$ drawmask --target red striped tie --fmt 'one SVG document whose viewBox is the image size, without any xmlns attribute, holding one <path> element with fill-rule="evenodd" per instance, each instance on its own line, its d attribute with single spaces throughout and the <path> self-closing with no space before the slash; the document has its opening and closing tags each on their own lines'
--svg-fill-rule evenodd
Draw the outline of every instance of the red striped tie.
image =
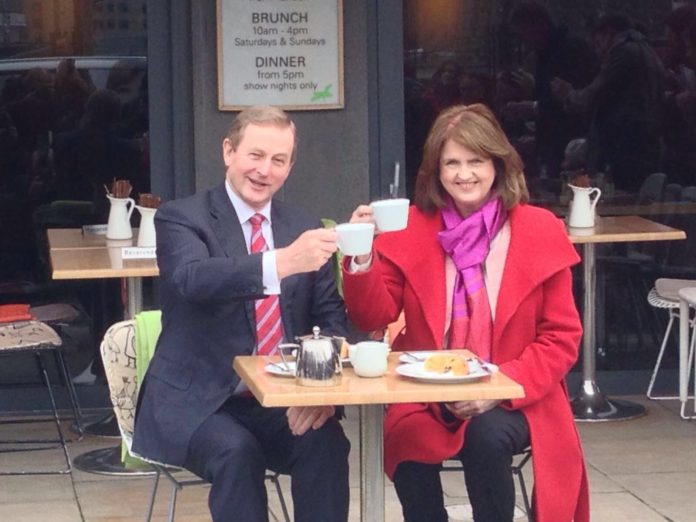
<svg viewBox="0 0 696 522">
<path fill-rule="evenodd" d="M 257 300 L 255 304 L 255 310 L 257 337 L 257 354 L 262 355 L 268 355 L 277 352 L 277 346 L 281 341 L 283 336 L 283 332 L 278 295 L 270 295 L 265 298 Z M 263 215 L 256 213 L 250 219 L 252 227 L 251 238 L 251 252 L 256 253 L 268 250 L 267 245 L 262 233 L 262 223 L 265 219 Z"/>
</svg>

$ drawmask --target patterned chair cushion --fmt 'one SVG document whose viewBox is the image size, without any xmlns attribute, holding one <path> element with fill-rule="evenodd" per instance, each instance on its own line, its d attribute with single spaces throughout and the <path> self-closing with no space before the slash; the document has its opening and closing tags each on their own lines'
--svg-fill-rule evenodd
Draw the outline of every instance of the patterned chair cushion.
<svg viewBox="0 0 696 522">
<path fill-rule="evenodd" d="M 136 367 L 135 336 L 135 323 L 132 319 L 116 323 L 107 330 L 100 347 L 102 359 L 109 387 L 110 396 L 120 429 L 125 437 L 131 438 L 134 430 L 135 409 L 137 401 L 138 387 Z"/>
<path fill-rule="evenodd" d="M 49 326 L 39 321 L 24 321 L 20 322 L 4 323 L 0 324 L 0 353 L 5 353 L 13 351 L 21 351 L 29 349 L 42 349 L 40 348 L 52 349 L 62 344 L 62 340 L 54 330 Z"/>
</svg>

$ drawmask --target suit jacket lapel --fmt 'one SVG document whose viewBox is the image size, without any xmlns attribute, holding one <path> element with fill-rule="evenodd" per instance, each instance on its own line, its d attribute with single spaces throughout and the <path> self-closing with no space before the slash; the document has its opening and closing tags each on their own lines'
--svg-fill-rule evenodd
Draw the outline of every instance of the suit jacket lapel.
<svg viewBox="0 0 696 522">
<path fill-rule="evenodd" d="M 210 203 L 211 225 L 214 233 L 227 257 L 248 253 L 246 242 L 242 230 L 241 224 L 234 208 L 227 194 L 224 183 L 210 191 Z M 253 332 L 255 330 L 255 308 L 253 299 L 245 302 L 245 310 L 248 322 Z"/>
</svg>

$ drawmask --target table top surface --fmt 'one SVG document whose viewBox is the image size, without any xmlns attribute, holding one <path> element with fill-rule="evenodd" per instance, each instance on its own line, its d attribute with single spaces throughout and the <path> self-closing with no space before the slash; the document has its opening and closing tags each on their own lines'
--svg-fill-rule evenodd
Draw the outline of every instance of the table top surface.
<svg viewBox="0 0 696 522">
<path fill-rule="evenodd" d="M 93 279 L 135 277 L 153 277 L 159 275 L 156 259 L 132 259 L 122 260 L 121 255 L 121 248 L 103 248 L 73 249 L 50 249 L 50 258 L 53 270 L 52 275 L 53 279 Z"/>
<path fill-rule="evenodd" d="M 263 406 L 269 407 L 384 404 L 414 402 L 441 402 L 461 400 L 523 398 L 524 392 L 523 387 L 499 371 L 488 378 L 479 381 L 455 384 L 432 384 L 415 381 L 398 375 L 395 370 L 398 363 L 399 352 L 394 352 L 389 355 L 389 368 L 387 374 L 381 377 L 373 378 L 358 377 L 350 367 L 344 368 L 340 385 L 327 387 L 310 387 L 298 385 L 294 378 L 275 376 L 265 371 L 265 366 L 271 361 L 278 362 L 279 356 L 237 356 L 234 360 L 234 368 Z"/>
<path fill-rule="evenodd" d="M 582 228 L 574 228 L 566 227 L 571 242 L 580 244 L 585 243 L 602 243 L 669 240 L 677 240 L 686 238 L 685 232 L 638 216 L 613 216 L 611 217 L 598 217 L 594 227 Z"/>
<path fill-rule="evenodd" d="M 681 215 L 686 214 L 696 214 L 696 202 L 687 201 L 671 202 L 659 202 L 628 204 L 617 204 L 600 200 L 596 208 L 598 216 L 630 216 L 634 215 L 645 216 L 664 216 L 677 214 Z M 541 201 L 539 205 L 550 210 L 559 217 L 565 217 L 569 211 L 569 203 L 562 204 L 545 202 Z"/>
<path fill-rule="evenodd" d="M 69 249 L 86 249 L 110 247 L 119 248 L 125 246 L 133 246 L 137 237 L 138 229 L 133 229 L 133 238 L 128 240 L 107 240 L 106 236 L 99 234 L 83 233 L 82 229 L 78 228 L 61 228 L 57 229 L 47 229 L 47 236 L 50 250 Z"/>
</svg>

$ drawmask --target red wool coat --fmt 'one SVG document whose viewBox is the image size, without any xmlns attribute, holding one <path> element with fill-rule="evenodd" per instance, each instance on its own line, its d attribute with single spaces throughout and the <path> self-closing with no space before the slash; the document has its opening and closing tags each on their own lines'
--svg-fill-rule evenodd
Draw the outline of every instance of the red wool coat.
<svg viewBox="0 0 696 522">
<path fill-rule="evenodd" d="M 521 410 L 529 423 L 535 483 L 534 498 L 538 522 L 587 522 L 589 518 L 589 495 L 581 444 L 574 422 L 564 378 L 578 357 L 581 326 L 572 295 L 571 267 L 580 260 L 561 222 L 548 211 L 528 205 L 518 205 L 509 212 L 510 242 L 498 297 L 493 332 L 491 359 L 506 374 L 524 387 L 525 398 L 506 401 L 507 407 Z M 442 228 L 441 214 L 427 215 L 411 207 L 408 228 L 403 231 L 379 235 L 375 242 L 376 255 L 370 271 L 353 274 L 344 269 L 344 293 L 349 316 L 358 327 L 366 331 L 381 328 L 396 320 L 403 308 L 406 328 L 394 341 L 394 350 L 438 349 L 444 345 L 446 302 L 445 255 L 437 240 L 437 234 Z M 425 404 L 390 405 L 385 418 L 385 470 L 391 478 L 397 465 L 404 460 L 438 463 L 457 453 L 465 442 L 466 421 L 456 427 L 446 426 L 438 415 L 439 409 Z"/>
</svg>

